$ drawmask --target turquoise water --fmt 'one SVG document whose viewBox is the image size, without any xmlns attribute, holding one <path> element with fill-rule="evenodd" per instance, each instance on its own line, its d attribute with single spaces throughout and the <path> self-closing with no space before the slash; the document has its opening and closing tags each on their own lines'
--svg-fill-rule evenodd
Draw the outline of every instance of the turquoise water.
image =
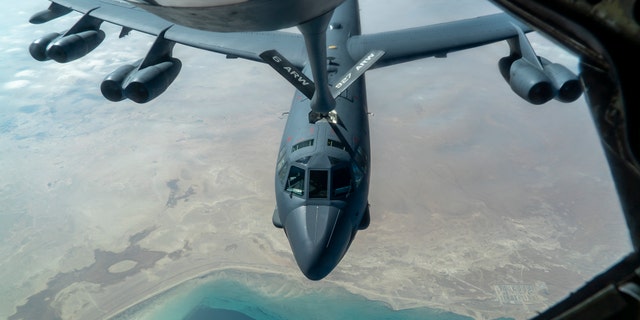
<svg viewBox="0 0 640 320">
<path fill-rule="evenodd" d="M 472 318 L 430 308 L 418 308 L 395 311 L 383 302 L 369 300 L 362 296 L 353 294 L 340 287 L 314 283 L 304 285 L 280 275 L 246 273 L 238 271 L 221 271 L 204 277 L 188 281 L 140 304 L 136 305 L 113 319 L 120 320 L 144 320 L 148 319 L 161 320 L 179 320 L 224 319 L 235 320 L 334 319 L 378 319 L 393 320 L 398 319 L 459 320 Z"/>
</svg>

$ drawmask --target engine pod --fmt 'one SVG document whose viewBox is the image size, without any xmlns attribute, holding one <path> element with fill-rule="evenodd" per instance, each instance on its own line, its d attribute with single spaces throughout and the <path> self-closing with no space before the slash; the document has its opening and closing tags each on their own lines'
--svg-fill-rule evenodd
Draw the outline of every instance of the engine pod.
<svg viewBox="0 0 640 320">
<path fill-rule="evenodd" d="M 154 65 L 149 66 L 136 72 L 128 82 L 124 90 L 126 97 L 137 103 L 145 103 L 155 98 L 164 92 L 175 79 L 179 73 L 182 65 L 180 60 L 172 57 L 169 61 L 165 61 Z"/>
<path fill-rule="evenodd" d="M 101 30 L 89 30 L 81 32 L 67 35 L 52 42 L 50 46 L 48 47 L 46 52 L 48 57 L 60 63 L 64 63 L 72 61 L 84 56 L 96 48 L 105 38 L 105 33 Z"/>
</svg>

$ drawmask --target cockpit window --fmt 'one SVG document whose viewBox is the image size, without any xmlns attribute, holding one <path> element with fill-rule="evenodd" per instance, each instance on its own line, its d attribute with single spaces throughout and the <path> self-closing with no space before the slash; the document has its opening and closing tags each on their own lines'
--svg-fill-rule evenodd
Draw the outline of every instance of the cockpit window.
<svg viewBox="0 0 640 320">
<path fill-rule="evenodd" d="M 284 180 L 286 173 L 286 160 L 285 156 L 286 152 L 286 148 L 284 147 L 280 150 L 277 161 L 276 170 L 278 177 L 279 181 L 284 184 Z"/>
<path fill-rule="evenodd" d="M 286 191 L 299 196 L 304 196 L 305 174 L 305 170 L 295 166 L 291 166 L 287 180 L 287 183 L 285 189 Z"/>
<path fill-rule="evenodd" d="M 351 175 L 350 171 L 348 167 L 343 167 L 332 170 L 332 199 L 342 199 L 347 197 L 351 190 Z"/>
<path fill-rule="evenodd" d="M 344 144 L 342 142 L 330 139 L 327 140 L 327 145 L 329 146 L 343 150 L 346 150 L 346 148 Z"/>
<path fill-rule="evenodd" d="M 363 148 L 360 146 L 357 150 L 355 157 L 355 162 L 352 163 L 352 169 L 351 171 L 354 177 L 355 182 L 356 186 L 359 186 L 361 182 L 367 171 L 367 158 Z"/>
<path fill-rule="evenodd" d="M 299 149 L 310 146 L 313 146 L 314 142 L 314 140 L 313 139 L 309 139 L 298 143 L 292 146 L 292 152 L 294 152 L 298 150 Z"/>
<path fill-rule="evenodd" d="M 328 188 L 328 170 L 310 170 L 310 175 L 309 180 L 310 178 L 309 189 L 309 198 L 327 198 L 328 194 L 327 192 Z"/>
<path fill-rule="evenodd" d="M 364 154 L 364 149 L 360 146 L 357 150 L 355 157 L 356 162 L 358 166 L 358 168 L 359 166 L 364 174 L 367 170 L 367 157 L 365 153 Z"/>
</svg>

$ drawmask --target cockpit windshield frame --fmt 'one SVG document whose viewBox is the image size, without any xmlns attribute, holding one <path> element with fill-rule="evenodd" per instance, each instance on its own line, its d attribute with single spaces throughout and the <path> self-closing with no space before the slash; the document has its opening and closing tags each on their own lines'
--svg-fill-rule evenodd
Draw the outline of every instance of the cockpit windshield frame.
<svg viewBox="0 0 640 320">
<path fill-rule="evenodd" d="M 362 168 L 353 168 L 353 166 L 358 166 L 354 163 L 343 162 L 328 168 L 309 168 L 304 165 L 308 161 L 298 161 L 289 165 L 289 170 L 281 169 L 282 172 L 288 172 L 284 184 L 285 191 L 292 195 L 302 198 L 318 200 L 344 200 L 351 194 L 359 181 L 354 180 L 362 178 Z"/>
<path fill-rule="evenodd" d="M 285 191 L 289 192 L 291 195 L 295 195 L 301 197 L 305 197 L 306 174 L 306 170 L 300 167 L 292 165 L 290 168 L 288 177 L 287 178 L 285 187 Z"/>
</svg>

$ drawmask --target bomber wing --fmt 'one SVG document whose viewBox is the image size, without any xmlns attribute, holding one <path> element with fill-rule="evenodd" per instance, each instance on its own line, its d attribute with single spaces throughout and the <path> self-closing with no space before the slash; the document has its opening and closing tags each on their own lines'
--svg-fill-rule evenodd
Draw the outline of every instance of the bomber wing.
<svg viewBox="0 0 640 320">
<path fill-rule="evenodd" d="M 266 32 L 252 32 L 224 33 L 208 32 L 177 25 L 139 8 L 132 4 L 121 0 L 51 0 L 52 4 L 49 9 L 36 15 L 31 19 L 31 23 L 42 23 L 48 21 L 72 10 L 100 20 L 112 23 L 123 27 L 122 37 L 131 30 L 134 30 L 156 36 L 166 30 L 163 36 L 166 40 L 201 49 L 224 54 L 231 58 L 242 58 L 260 62 L 264 62 L 258 55 L 267 50 L 276 48 L 290 60 L 295 65 L 301 67 L 307 59 L 307 55 L 303 37 L 299 34 L 280 31 Z"/>
<path fill-rule="evenodd" d="M 505 13 L 499 13 L 485 16 L 401 30 L 354 36 L 349 40 L 348 47 L 349 52 L 352 57 L 360 57 L 374 49 L 385 51 L 385 56 L 378 61 L 374 68 L 392 65 L 428 57 L 443 57 L 452 52 L 476 47 L 491 43 L 518 37 L 518 28 L 526 32 L 532 31 L 529 27 Z"/>
<path fill-rule="evenodd" d="M 445 57 L 449 53 L 506 40 L 510 48 L 510 55 L 500 59 L 498 64 L 501 73 L 513 91 L 524 99 L 533 104 L 543 104 L 553 98 L 562 102 L 573 102 L 583 93 L 578 77 L 565 67 L 538 56 L 534 51 L 524 33 L 532 31 L 530 27 L 504 13 L 484 16 L 408 29 L 371 34 L 360 35 L 351 37 L 348 43 L 349 54 L 355 59 L 374 49 L 381 50 L 386 53 L 372 68 L 377 68 L 429 57 Z"/>
<path fill-rule="evenodd" d="M 199 30 L 174 24 L 123 0 L 51 0 L 52 4 L 48 9 L 33 16 L 31 23 L 43 23 L 75 10 L 85 15 L 64 34 L 52 33 L 34 41 L 29 49 L 32 56 L 39 61 L 51 59 L 64 63 L 80 58 L 98 46 L 106 36 L 99 26 L 105 21 L 122 26 L 121 37 L 134 30 L 157 36 L 156 41 L 144 59 L 133 65 L 126 65 L 110 74 L 101 85 L 102 94 L 109 100 L 118 101 L 127 98 L 140 103 L 147 102 L 161 94 L 176 77 L 181 67 L 181 61 L 172 57 L 173 45 L 177 43 L 223 54 L 231 58 L 242 58 L 265 63 L 261 57 L 261 53 L 275 50 L 293 66 L 300 68 L 311 58 L 311 66 L 322 66 L 324 61 L 313 55 L 308 55 L 304 35 L 281 31 L 241 33 L 220 33 Z M 501 73 L 514 92 L 533 104 L 542 104 L 553 98 L 562 102 L 572 102 L 581 95 L 582 89 L 578 77 L 565 67 L 536 55 L 524 34 L 532 30 L 528 26 L 504 13 L 490 15 L 402 30 L 351 36 L 346 46 L 353 60 L 368 56 L 372 52 L 384 52 L 384 56 L 374 55 L 379 59 L 373 68 L 391 65 L 432 56 L 443 57 L 452 52 L 476 47 L 495 42 L 507 40 L 510 47 L 510 55 L 499 60 L 499 66 Z M 329 96 L 326 101 L 315 105 L 331 105 L 331 94 L 328 90 L 323 94 L 314 94 L 313 98 Z"/>
</svg>

